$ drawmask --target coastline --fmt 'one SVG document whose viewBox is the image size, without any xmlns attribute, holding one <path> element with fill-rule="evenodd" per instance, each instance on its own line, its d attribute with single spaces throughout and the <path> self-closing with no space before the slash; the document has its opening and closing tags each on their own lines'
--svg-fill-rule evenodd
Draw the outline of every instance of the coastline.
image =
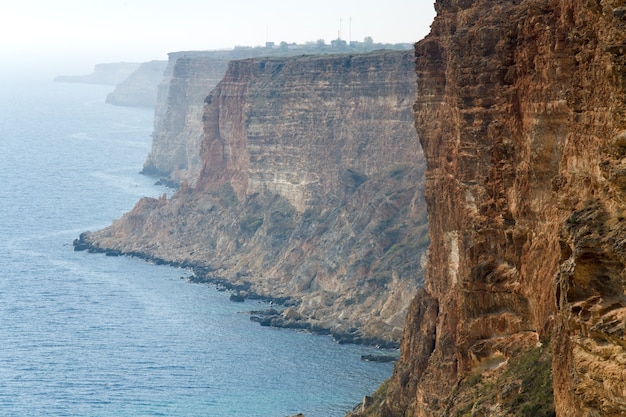
<svg viewBox="0 0 626 417">
<path fill-rule="evenodd" d="M 321 325 L 321 324 L 301 315 L 291 308 L 299 305 L 300 301 L 294 297 L 286 296 L 275 296 L 258 293 L 252 290 L 252 282 L 245 281 L 240 284 L 234 283 L 225 278 L 213 274 L 214 270 L 209 267 L 186 261 L 184 262 L 170 261 L 139 251 L 124 252 L 119 250 L 100 247 L 93 244 L 87 239 L 88 232 L 83 232 L 72 243 L 74 251 L 85 251 L 91 254 L 103 254 L 107 256 L 125 256 L 134 257 L 156 265 L 164 265 L 189 270 L 192 274 L 187 280 L 193 283 L 198 283 L 216 286 L 218 289 L 231 292 L 231 301 L 258 300 L 270 303 L 279 309 L 271 307 L 261 311 L 249 311 L 251 321 L 257 322 L 262 326 L 304 331 L 318 335 L 330 335 L 338 344 L 355 344 L 391 350 L 399 349 L 400 345 L 399 341 L 391 340 L 364 335 L 360 330 L 354 327 L 347 329 Z"/>
</svg>

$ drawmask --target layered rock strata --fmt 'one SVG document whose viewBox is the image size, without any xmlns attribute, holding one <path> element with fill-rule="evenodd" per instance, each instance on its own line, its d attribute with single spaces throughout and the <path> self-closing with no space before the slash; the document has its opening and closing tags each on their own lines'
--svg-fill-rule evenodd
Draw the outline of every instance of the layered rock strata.
<svg viewBox="0 0 626 417">
<path fill-rule="evenodd" d="M 158 177 L 165 177 L 177 184 L 184 179 L 193 184 L 198 177 L 201 169 L 200 148 L 203 132 L 202 115 L 205 98 L 223 77 L 230 59 L 228 56 L 206 56 L 200 53 L 171 53 L 165 73 L 158 90 L 155 114 L 152 148 L 144 165 L 143 173 Z"/>
<path fill-rule="evenodd" d="M 399 50 L 406 51 L 410 49 L 406 44 L 385 45 L 370 43 L 356 43 L 350 46 L 339 44 L 331 45 L 308 44 L 302 45 L 287 45 L 260 47 L 238 47 L 231 50 L 209 51 L 187 51 L 170 53 L 168 63 L 163 80 L 158 88 L 154 125 L 152 149 L 144 165 L 143 173 L 160 178 L 174 186 L 185 180 L 193 185 L 197 179 L 202 165 L 198 157 L 202 136 L 202 127 L 199 116 L 202 112 L 205 98 L 223 77 L 229 61 L 265 56 L 279 57 L 347 53 L 365 53 L 377 49 Z"/>
<path fill-rule="evenodd" d="M 167 65 L 157 89 L 152 147 L 141 173 L 160 178 L 169 184 L 177 186 L 184 180 L 193 185 L 198 178 L 202 165 L 200 158 L 200 148 L 203 136 L 202 116 L 205 99 L 224 76 L 229 61 L 256 57 L 269 52 L 266 48 L 236 48 L 231 50 L 205 51 L 185 51 L 169 53 Z"/>
<path fill-rule="evenodd" d="M 355 55 L 252 59 L 231 62 L 224 78 L 207 98 L 203 116 L 204 132 L 200 155 L 202 170 L 193 187 L 186 181 L 172 198 L 142 199 L 132 211 L 106 229 L 82 235 L 77 245 L 94 251 L 133 254 L 205 270 L 209 279 L 220 279 L 242 290 L 242 295 L 255 294 L 289 300 L 290 308 L 281 313 L 283 320 L 316 331 L 327 331 L 351 341 L 392 345 L 399 341 L 408 305 L 422 282 L 421 261 L 428 239 L 422 183 L 424 161 L 415 130 L 411 107 L 416 91 L 413 53 L 404 51 Z"/>
<path fill-rule="evenodd" d="M 507 415 L 611 416 L 626 415 L 626 251 L 624 157 L 626 153 L 626 10 L 623 0 L 506 0 L 437 0 L 437 15 L 430 34 L 416 45 L 419 94 L 415 106 L 416 125 L 427 160 L 426 187 L 431 242 L 425 286 L 413 302 L 408 315 L 400 359 L 376 412 L 382 416 Z M 535 373 L 527 378 L 511 372 L 520 362 Z"/>
<path fill-rule="evenodd" d="M 108 94 L 106 98 L 106 103 L 119 106 L 138 107 L 144 107 L 155 108 L 157 99 L 157 90 L 164 77 L 164 73 L 167 66 L 167 61 L 151 61 L 146 63 L 142 63 L 138 68 L 123 81 L 116 86 L 115 90 Z"/>
</svg>

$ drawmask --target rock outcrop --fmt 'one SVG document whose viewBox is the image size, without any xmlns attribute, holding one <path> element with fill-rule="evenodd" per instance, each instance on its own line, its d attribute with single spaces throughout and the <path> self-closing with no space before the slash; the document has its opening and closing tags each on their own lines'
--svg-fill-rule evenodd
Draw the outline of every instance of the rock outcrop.
<svg viewBox="0 0 626 417">
<path fill-rule="evenodd" d="M 411 107 L 417 92 L 412 51 L 383 51 L 361 55 L 313 56 L 286 58 L 260 58 L 231 61 L 224 77 L 207 98 L 203 113 L 203 138 L 200 151 L 201 173 L 192 187 L 186 180 L 171 198 L 142 199 L 132 211 L 105 230 L 83 234 L 76 247 L 119 254 L 131 254 L 197 268 L 209 278 L 229 283 L 241 294 L 254 294 L 281 299 L 292 307 L 281 314 L 282 320 L 315 331 L 328 331 L 342 340 L 393 346 L 400 340 L 407 308 L 422 281 L 421 262 L 428 239 L 422 178 L 425 166 L 414 125 Z M 188 68 L 186 60 L 177 59 L 175 72 Z"/>
<path fill-rule="evenodd" d="M 415 112 L 417 130 L 427 159 L 426 188 L 431 242 L 425 287 L 410 306 L 399 359 L 385 392 L 370 410 L 359 410 L 357 415 L 410 416 L 490 415 L 626 416 L 626 245 L 624 158 L 626 154 L 626 9 L 622 0 L 595 0 L 437 0 L 437 15 L 430 34 L 416 45 L 418 90 Z"/>
<path fill-rule="evenodd" d="M 54 82 L 60 82 L 83 83 L 91 84 L 116 85 L 122 82 L 130 76 L 140 65 L 139 63 L 128 63 L 123 62 L 119 63 L 104 63 L 95 65 L 94 70 L 91 74 L 83 75 L 61 75 L 54 78 Z"/>
<path fill-rule="evenodd" d="M 138 107 L 146 107 L 155 108 L 157 99 L 157 90 L 164 77 L 164 73 L 168 63 L 167 61 L 151 61 L 146 63 L 142 63 L 138 68 L 123 81 L 116 86 L 115 90 L 107 95 L 106 99 L 106 103 L 119 106 Z"/>
</svg>

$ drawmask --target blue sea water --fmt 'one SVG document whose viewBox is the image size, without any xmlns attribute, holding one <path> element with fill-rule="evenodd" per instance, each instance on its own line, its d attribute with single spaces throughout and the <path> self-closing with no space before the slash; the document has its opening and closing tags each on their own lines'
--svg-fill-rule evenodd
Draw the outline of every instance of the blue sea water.
<svg viewBox="0 0 626 417">
<path fill-rule="evenodd" d="M 338 344 L 328 337 L 262 327 L 250 321 L 246 311 L 265 308 L 257 302 L 231 303 L 227 294 L 206 285 L 192 284 L 183 279 L 189 272 L 169 267 L 151 265 L 139 259 L 74 252 L 71 243 L 83 231 L 104 227 L 130 209 L 141 196 L 159 196 L 168 190 L 153 185 L 153 180 L 138 174 L 149 150 L 153 116 L 151 110 L 116 107 L 103 104 L 110 87 L 46 82 L 25 85 L 0 83 L 0 94 L 0 416 L 213 416 L 282 417 L 301 412 L 308 417 L 342 416 L 391 374 L 392 365 L 360 361 L 361 354 L 375 353 L 368 347 Z"/>
</svg>

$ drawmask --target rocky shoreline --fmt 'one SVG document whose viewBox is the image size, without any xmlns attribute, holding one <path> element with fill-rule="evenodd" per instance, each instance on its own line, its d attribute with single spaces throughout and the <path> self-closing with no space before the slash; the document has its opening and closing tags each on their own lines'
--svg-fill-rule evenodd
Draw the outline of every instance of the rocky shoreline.
<svg viewBox="0 0 626 417">
<path fill-rule="evenodd" d="M 325 326 L 298 313 L 294 307 L 299 306 L 299 300 L 286 296 L 274 296 L 253 292 L 251 282 L 236 284 L 224 278 L 217 276 L 211 268 L 190 262 L 167 261 L 146 253 L 137 251 L 125 252 L 119 250 L 103 248 L 94 245 L 86 239 L 87 233 L 81 233 L 79 237 L 72 242 L 74 251 L 84 251 L 95 254 L 103 254 L 107 256 L 126 256 L 135 257 L 157 265 L 164 265 L 186 269 L 192 272 L 191 276 L 187 277 L 188 282 L 213 285 L 220 289 L 231 293 L 231 301 L 260 300 L 276 306 L 265 310 L 249 311 L 251 321 L 257 322 L 262 326 L 305 331 L 319 335 L 330 335 L 338 344 L 357 344 L 376 347 L 383 349 L 399 349 L 399 342 L 363 335 L 361 331 L 355 327 L 346 328 L 342 326 Z"/>
<path fill-rule="evenodd" d="M 399 349 L 399 343 L 373 337 L 369 337 L 362 335 L 358 329 L 354 327 L 346 329 L 341 329 L 325 327 L 312 322 L 292 308 L 288 307 L 282 310 L 271 308 L 261 311 L 251 311 L 251 320 L 257 322 L 262 326 L 267 327 L 272 327 L 307 331 L 314 334 L 323 335 L 330 335 L 340 344 L 346 344 L 351 343 L 377 347 L 383 349 Z"/>
</svg>

